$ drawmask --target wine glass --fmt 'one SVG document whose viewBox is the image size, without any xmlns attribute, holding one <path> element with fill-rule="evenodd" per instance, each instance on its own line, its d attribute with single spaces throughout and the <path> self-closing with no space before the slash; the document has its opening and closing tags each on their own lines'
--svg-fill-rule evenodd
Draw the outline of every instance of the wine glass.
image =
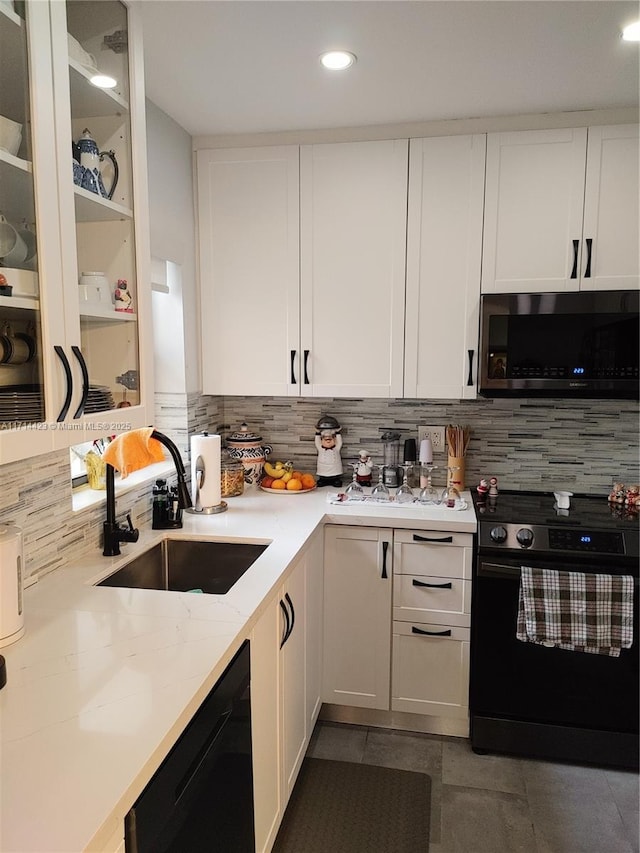
<svg viewBox="0 0 640 853">
<path fill-rule="evenodd" d="M 399 488 L 397 489 L 395 498 L 398 503 L 406 503 L 413 502 L 414 498 L 413 490 L 411 488 L 408 483 L 408 472 L 411 467 L 412 469 L 412 463 L 405 462 L 402 466 L 404 472 L 403 477 L 403 481 Z"/>
<path fill-rule="evenodd" d="M 389 489 L 384 482 L 384 465 L 379 465 L 379 475 L 378 482 L 371 492 L 374 499 L 379 502 L 385 502 L 390 500 L 390 494 Z"/>
<path fill-rule="evenodd" d="M 357 482 L 357 471 L 359 466 L 359 462 L 352 463 L 353 471 L 352 480 L 345 490 L 345 492 L 351 500 L 362 500 L 364 493 L 363 487 Z"/>
<path fill-rule="evenodd" d="M 447 506 L 451 507 L 455 506 L 456 501 L 460 501 L 460 494 L 454 483 L 454 472 L 459 471 L 459 466 L 448 466 L 449 476 L 448 475 L 447 485 L 443 494 L 443 502 L 446 502 Z"/>
<path fill-rule="evenodd" d="M 431 474 L 432 470 L 437 470 L 438 466 L 431 464 L 423 464 L 423 468 L 427 470 L 427 483 L 421 490 L 419 496 L 419 501 L 424 504 L 433 504 L 438 502 L 439 494 L 438 490 L 433 486 Z"/>
</svg>

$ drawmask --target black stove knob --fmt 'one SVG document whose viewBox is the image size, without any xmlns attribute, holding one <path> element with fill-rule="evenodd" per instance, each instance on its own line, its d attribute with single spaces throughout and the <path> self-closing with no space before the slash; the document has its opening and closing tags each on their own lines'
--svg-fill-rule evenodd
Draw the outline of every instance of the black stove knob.
<svg viewBox="0 0 640 853">
<path fill-rule="evenodd" d="M 498 526 L 491 529 L 490 533 L 490 537 L 493 542 L 500 544 L 505 542 L 507 538 L 507 532 L 505 528 L 501 526 Z"/>
<path fill-rule="evenodd" d="M 521 528 L 516 535 L 517 540 L 523 548 L 527 548 L 531 546 L 534 538 L 533 533 L 530 529 L 526 528 Z"/>
</svg>

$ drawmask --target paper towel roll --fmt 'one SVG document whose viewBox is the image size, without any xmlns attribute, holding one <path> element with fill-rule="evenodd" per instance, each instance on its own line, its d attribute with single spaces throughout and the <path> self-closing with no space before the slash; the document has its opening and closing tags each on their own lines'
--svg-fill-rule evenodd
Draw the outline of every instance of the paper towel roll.
<svg viewBox="0 0 640 853">
<path fill-rule="evenodd" d="M 193 503 L 196 511 L 219 505 L 221 501 L 221 437 L 217 434 L 210 434 L 206 433 L 191 436 L 191 476 Z"/>
</svg>

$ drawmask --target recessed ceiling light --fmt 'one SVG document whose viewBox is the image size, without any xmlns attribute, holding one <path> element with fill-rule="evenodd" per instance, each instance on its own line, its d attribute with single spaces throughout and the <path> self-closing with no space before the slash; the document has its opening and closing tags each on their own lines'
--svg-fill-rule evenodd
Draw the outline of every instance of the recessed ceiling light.
<svg viewBox="0 0 640 853">
<path fill-rule="evenodd" d="M 114 88 L 117 84 L 116 79 L 108 75 L 102 74 L 93 74 L 90 79 L 91 84 L 99 88 L 108 89 Z"/>
<path fill-rule="evenodd" d="M 322 65 L 326 68 L 332 70 L 344 70 L 350 67 L 356 62 L 357 58 L 354 53 L 340 50 L 338 51 L 330 51 L 321 55 L 320 60 Z"/>
<path fill-rule="evenodd" d="M 622 36 L 623 40 L 628 41 L 640 41 L 640 20 L 627 26 L 623 29 Z"/>
</svg>

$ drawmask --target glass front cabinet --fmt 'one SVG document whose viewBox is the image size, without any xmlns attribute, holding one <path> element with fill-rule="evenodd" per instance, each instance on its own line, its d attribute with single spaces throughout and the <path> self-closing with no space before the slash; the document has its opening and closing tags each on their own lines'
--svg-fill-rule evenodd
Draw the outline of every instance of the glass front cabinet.
<svg viewBox="0 0 640 853">
<path fill-rule="evenodd" d="M 0 0 L 0 464 L 152 422 L 152 347 L 150 339 L 150 266 L 142 45 L 135 9 L 117 0 Z"/>
</svg>

